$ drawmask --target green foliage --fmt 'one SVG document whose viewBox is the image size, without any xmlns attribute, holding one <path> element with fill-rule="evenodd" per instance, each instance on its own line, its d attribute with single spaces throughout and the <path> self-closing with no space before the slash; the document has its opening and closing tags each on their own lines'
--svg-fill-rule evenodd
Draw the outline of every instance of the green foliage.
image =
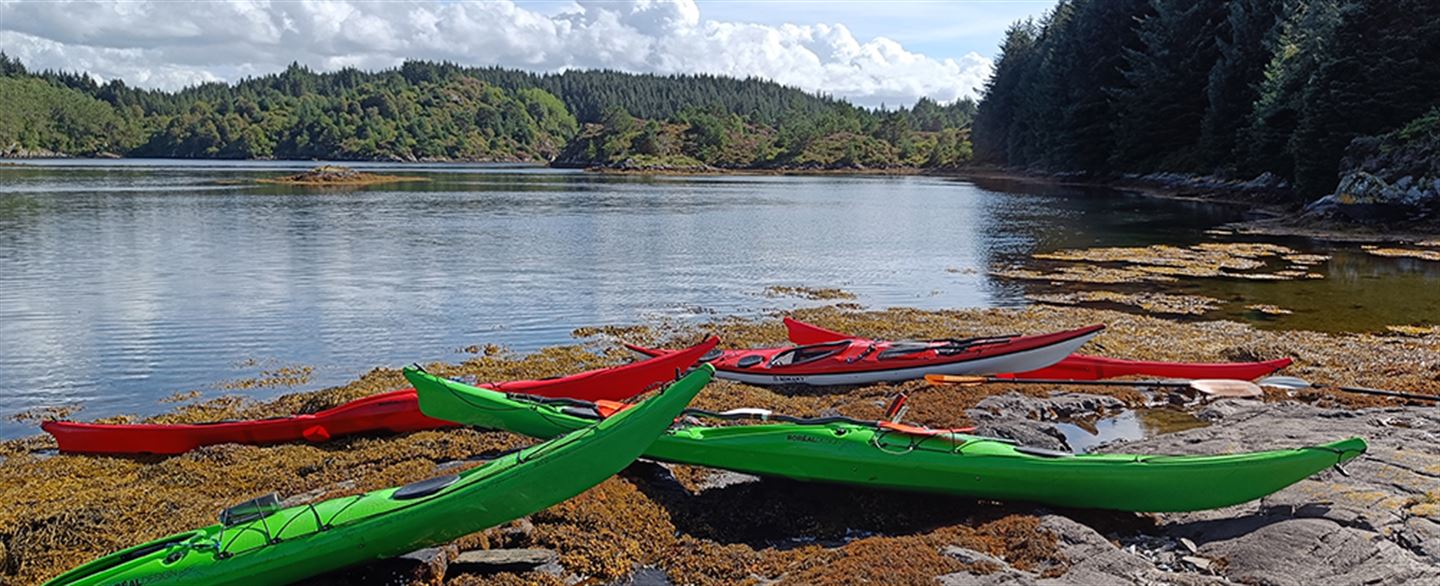
<svg viewBox="0 0 1440 586">
<path fill-rule="evenodd" d="M 1021 21 L 1009 28 L 974 121 L 975 152 L 980 160 L 1015 166 L 1105 174 L 1162 171 L 1216 173 L 1247 178 L 1269 171 L 1294 182 L 1298 196 L 1308 200 L 1334 189 L 1341 157 L 1352 139 L 1394 129 L 1440 103 L 1440 5 L 1430 0 L 1363 1 L 1357 0 L 1061 0 L 1041 22 Z"/>
<path fill-rule="evenodd" d="M 104 150 L 135 156 L 199 158 L 255 158 L 393 160 L 550 160 L 579 165 L 617 165 L 626 161 L 734 168 L 799 164 L 831 167 L 922 165 L 933 159 L 956 165 L 969 158 L 967 127 L 977 108 L 969 99 L 946 105 L 922 99 L 913 108 L 876 112 L 767 81 L 709 76 L 654 76 L 602 71 L 576 71 L 541 75 L 495 68 L 464 68 L 448 63 L 408 62 L 396 69 L 373 72 L 346 69 L 321 75 L 295 63 L 278 74 L 246 79 L 233 84 L 207 83 L 171 93 L 131 88 L 119 80 L 100 85 L 86 75 L 63 72 L 32 72 L 0 53 L 0 80 L 23 82 L 27 109 L 0 110 L 0 127 L 19 137 L 24 127 L 25 146 L 81 155 Z M 43 110 L 53 123 L 42 133 L 19 114 Z M 49 114 L 43 104 L 65 104 L 70 117 Z M 929 135 L 948 136 L 936 156 L 936 139 Z"/>
<path fill-rule="evenodd" d="M 112 152 L 125 152 L 135 145 L 139 133 L 132 122 L 121 117 L 109 104 L 69 88 L 56 86 L 42 80 L 25 77 L 0 77 L 0 104 L 4 105 L 0 114 L 0 153 L 50 151 L 65 153 L 94 154 Z M 0 68 L 8 69 L 10 64 L 0 60 Z"/>
</svg>

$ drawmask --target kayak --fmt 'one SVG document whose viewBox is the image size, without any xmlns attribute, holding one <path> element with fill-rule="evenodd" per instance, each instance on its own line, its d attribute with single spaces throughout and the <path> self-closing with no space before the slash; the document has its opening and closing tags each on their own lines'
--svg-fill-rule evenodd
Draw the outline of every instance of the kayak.
<svg viewBox="0 0 1440 586">
<path fill-rule="evenodd" d="M 1057 506 L 1144 512 L 1191 511 L 1222 507 L 1258 499 L 1363 453 L 1367 444 L 1358 438 L 1303 448 L 1225 455 L 1169 456 L 1069 453 L 1024 446 L 1005 439 L 970 435 L 961 430 L 936 429 L 842 417 L 802 419 L 751 409 L 714 413 L 690 409 L 681 424 L 655 440 L 644 456 L 669 462 L 725 469 L 742 473 L 799 480 L 965 496 L 984 499 L 1027 501 Z M 508 395 L 415 372 L 406 372 L 419 394 L 421 409 L 429 416 L 543 438 L 562 434 L 617 412 L 613 405 Z M 718 426 L 697 424 L 702 419 L 762 419 L 765 423 Z"/>
<path fill-rule="evenodd" d="M 1254 380 L 1289 366 L 1294 360 L 1287 358 L 1256 362 L 1218 363 L 1184 363 L 1128 360 L 1078 354 L 1073 354 L 1050 366 L 1026 372 L 998 374 L 1002 377 L 1080 380 L 1096 380 L 1135 375 L 1185 379 L 1215 379 Z M 846 340 L 867 340 L 785 317 L 784 322 L 790 342 L 797 344 L 817 344 Z"/>
<path fill-rule="evenodd" d="M 989 374 L 1028 371 L 1047 367 L 1068 356 L 1103 330 L 1104 325 L 1092 325 L 1084 328 L 1035 336 L 1002 336 L 902 342 L 844 339 L 789 347 L 731 350 L 709 353 L 701 359 L 715 366 L 719 378 L 759 385 L 859 385 L 920 379 L 926 374 Z M 632 350 L 651 356 L 664 356 L 668 351 L 627 344 Z"/>
<path fill-rule="evenodd" d="M 364 397 L 318 413 L 244 421 L 224 421 L 194 424 L 101 424 L 66 421 L 43 422 L 41 428 L 55 437 L 62 453 L 179 454 L 205 445 L 236 443 L 261 445 L 299 441 L 322 442 L 335 437 L 366 433 L 405 433 L 454 426 L 449 422 L 427 417 L 420 411 L 413 388 Z M 552 379 L 485 383 L 485 387 L 503 391 L 555 397 L 570 397 L 593 400 L 621 400 L 640 394 L 674 379 L 720 342 L 713 337 L 698 345 L 664 357 Z"/>
<path fill-rule="evenodd" d="M 185 584 L 228 585 L 285 584 L 362 562 L 396 556 L 438 544 L 533 513 L 577 495 L 629 465 L 667 427 L 711 377 L 711 369 L 702 367 L 656 396 L 605 420 L 578 427 L 549 441 L 512 453 L 470 470 L 397 487 L 305 505 L 283 507 L 274 493 L 223 510 L 219 524 L 175 535 L 123 550 L 76 568 L 47 583 L 54 586 Z"/>
</svg>

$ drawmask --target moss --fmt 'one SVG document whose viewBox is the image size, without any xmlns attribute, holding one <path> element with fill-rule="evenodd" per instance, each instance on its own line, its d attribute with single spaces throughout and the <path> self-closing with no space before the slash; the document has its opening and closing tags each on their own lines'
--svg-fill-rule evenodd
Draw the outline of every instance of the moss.
<svg viewBox="0 0 1440 586">
<path fill-rule="evenodd" d="M 870 578 L 889 583 L 931 583 L 936 572 L 977 571 L 939 553 L 946 544 L 995 554 L 1015 566 L 1053 575 L 1065 569 L 1052 537 L 1040 529 L 1037 510 L 1021 505 L 999 506 L 966 499 L 769 480 L 717 486 L 715 473 L 701 468 L 641 464 L 570 501 L 532 517 L 528 533 L 497 529 L 463 538 L 466 547 L 547 547 L 557 550 L 566 569 L 600 582 L 629 573 L 638 564 L 658 567 L 679 583 L 845 583 Z M 262 447 L 221 444 L 167 459 L 44 455 L 56 445 L 47 435 L 0 442 L 0 582 L 29 585 L 121 547 L 211 523 L 220 508 L 270 492 L 321 500 L 435 476 L 439 463 L 470 460 L 532 443 L 529 439 L 502 432 L 450 429 L 395 436 L 351 437 L 325 443 Z M 1296 357 L 1297 363 L 1285 372 L 1314 381 L 1440 394 L 1428 356 L 1440 356 L 1440 334 L 1420 332 L 1412 336 L 1263 331 L 1235 322 L 1186 323 L 1082 307 L 1054 308 L 858 311 L 828 306 L 793 311 L 794 317 L 835 330 L 888 339 L 1030 334 L 1104 322 L 1110 326 L 1085 352 L 1147 360 L 1225 361 Z M 786 332 L 778 319 L 749 320 L 723 317 L 702 325 L 671 323 L 577 329 L 580 344 L 549 348 L 523 356 L 500 350 L 455 364 L 427 366 L 443 376 L 472 375 L 483 381 L 546 377 L 619 363 L 631 354 L 607 342 L 612 338 L 670 347 L 692 343 L 711 333 L 723 336 L 727 347 L 784 345 Z M 964 389 L 911 383 L 791 394 L 720 381 L 698 396 L 697 406 L 713 409 L 756 406 L 799 415 L 835 413 L 874 419 L 894 392 L 911 392 L 909 419 L 921 425 L 965 425 L 965 410 L 992 393 L 1048 394 L 1057 388 L 1034 385 L 989 385 Z M 173 405 L 171 411 L 148 421 L 179 422 L 275 416 L 320 410 L 348 400 L 405 386 L 398 370 L 376 369 L 348 384 L 324 390 L 289 394 L 263 403 L 233 396 Z M 1339 408 L 1398 404 L 1387 398 L 1309 389 L 1297 393 L 1269 390 L 1265 400 L 1311 402 Z M 448 575 L 448 584 L 558 583 L 550 574 L 501 574 L 493 576 Z M 1145 397 L 1131 388 L 1102 390 L 1137 406 Z"/>
<path fill-rule="evenodd" d="M 814 300 L 856 299 L 856 294 L 837 288 L 818 288 L 799 286 L 788 286 L 772 285 L 765 288 L 765 295 L 772 297 L 782 297 L 786 296 Z"/>
<path fill-rule="evenodd" d="M 356 171 L 347 167 L 330 165 L 324 165 L 302 173 L 281 177 L 256 179 L 260 183 L 308 186 L 358 186 L 397 182 L 430 181 L 423 177 L 381 175 Z"/>
<path fill-rule="evenodd" d="M 1380 247 L 1367 245 L 1362 247 L 1367 253 L 1376 256 L 1399 258 L 1413 258 L 1440 262 L 1440 251 L 1433 250 L 1390 248 Z"/>
</svg>

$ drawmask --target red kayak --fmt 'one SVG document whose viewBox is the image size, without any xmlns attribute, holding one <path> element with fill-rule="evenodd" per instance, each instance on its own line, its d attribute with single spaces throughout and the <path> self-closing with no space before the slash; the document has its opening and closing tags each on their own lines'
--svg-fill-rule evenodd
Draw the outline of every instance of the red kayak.
<svg viewBox="0 0 1440 586">
<path fill-rule="evenodd" d="M 267 444 L 301 441 L 319 442 L 346 435 L 383 432 L 402 433 L 456 426 L 452 422 L 426 417 L 419 409 L 416 392 L 410 388 L 361 398 L 317 413 L 257 420 L 172 425 L 154 424 L 115 425 L 56 421 L 43 422 L 42 428 L 57 439 L 61 453 L 178 454 L 203 446 L 224 443 Z M 506 393 L 571 398 L 592 401 L 627 399 L 675 378 L 718 344 L 719 339 L 712 337 L 699 345 L 665 356 L 621 366 L 590 371 L 553 379 L 488 383 L 481 386 Z"/>
<path fill-rule="evenodd" d="M 701 358 L 716 368 L 716 377 L 759 385 L 845 386 L 920 379 L 926 374 L 989 374 L 1036 370 L 1047 367 L 1065 358 L 1104 329 L 1102 324 L 1079 329 L 1035 336 L 1006 336 L 898 342 L 845 338 L 792 347 L 728 350 L 711 353 Z M 668 351 L 628 345 L 633 350 L 652 356 L 666 355 Z"/>
<path fill-rule="evenodd" d="M 1050 366 L 1025 372 L 998 375 L 1009 378 L 1062 379 L 1071 380 L 1095 380 L 1134 375 L 1188 379 L 1228 379 L 1251 380 L 1270 374 L 1291 364 L 1294 360 L 1287 358 L 1258 362 L 1221 363 L 1182 363 L 1127 360 L 1079 354 L 1073 354 Z M 797 344 L 816 344 L 846 340 L 865 340 L 857 337 L 819 327 L 786 317 L 784 321 L 790 341 Z"/>
</svg>

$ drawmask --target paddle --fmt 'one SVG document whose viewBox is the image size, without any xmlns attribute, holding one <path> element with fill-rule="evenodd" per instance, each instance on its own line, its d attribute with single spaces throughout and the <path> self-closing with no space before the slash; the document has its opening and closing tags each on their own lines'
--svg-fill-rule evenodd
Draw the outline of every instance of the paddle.
<svg viewBox="0 0 1440 586">
<path fill-rule="evenodd" d="M 1261 379 L 1256 382 L 1262 386 L 1291 390 L 1296 390 L 1310 388 L 1323 388 L 1328 387 L 1351 393 L 1376 395 L 1417 400 L 1440 401 L 1440 396 L 1416 394 L 1387 390 L 1366 388 L 1315 384 L 1300 378 L 1288 376 L 1272 376 Z"/>
<path fill-rule="evenodd" d="M 1258 397 L 1263 395 L 1262 389 L 1254 383 L 1239 380 L 1213 379 L 1178 380 L 1170 381 L 1110 381 L 1047 379 L 1013 379 L 984 376 L 963 376 L 936 374 L 926 374 L 925 380 L 934 385 L 955 384 L 965 386 L 994 383 L 1108 386 L 1119 386 L 1165 388 L 1191 388 L 1208 395 L 1223 397 Z"/>
</svg>

